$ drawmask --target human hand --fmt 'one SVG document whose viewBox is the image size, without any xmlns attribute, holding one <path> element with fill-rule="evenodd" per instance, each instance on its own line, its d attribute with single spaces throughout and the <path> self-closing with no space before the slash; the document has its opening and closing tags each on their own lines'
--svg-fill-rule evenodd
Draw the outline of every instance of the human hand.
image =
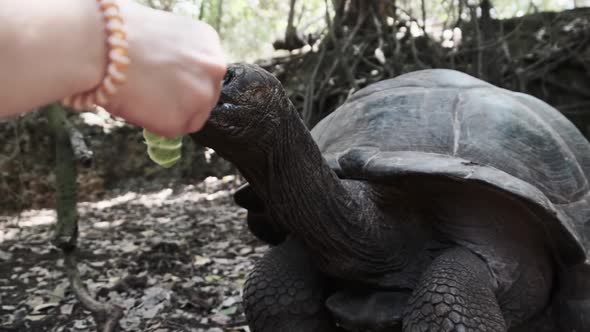
<svg viewBox="0 0 590 332">
<path fill-rule="evenodd" d="M 226 63 L 217 33 L 207 24 L 142 6 L 127 0 L 120 0 L 121 11 L 125 19 L 128 33 L 130 65 L 126 71 L 127 81 L 110 100 L 106 108 L 109 112 L 159 135 L 172 137 L 199 130 L 203 126 L 219 97 L 222 81 L 226 71 Z"/>
</svg>

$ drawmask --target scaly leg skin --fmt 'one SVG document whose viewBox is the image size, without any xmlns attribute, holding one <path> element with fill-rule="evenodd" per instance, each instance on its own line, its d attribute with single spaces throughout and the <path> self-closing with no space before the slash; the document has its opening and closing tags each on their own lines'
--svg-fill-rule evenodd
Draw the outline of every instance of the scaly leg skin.
<svg viewBox="0 0 590 332">
<path fill-rule="evenodd" d="M 561 286 L 556 298 L 555 309 L 560 326 L 559 332 L 563 332 L 590 331 L 590 265 L 585 263 L 570 268 L 561 274 Z"/>
<path fill-rule="evenodd" d="M 477 256 L 465 249 L 457 248 L 448 251 L 436 258 L 428 269 L 424 272 L 418 285 L 410 298 L 403 321 L 403 332 L 506 332 L 507 328 L 499 305 L 493 292 L 492 279 L 485 263 Z"/>
<path fill-rule="evenodd" d="M 270 249 L 258 262 L 246 281 L 244 292 L 244 307 L 248 323 L 252 332 L 334 332 L 339 331 L 330 317 L 324 304 L 326 298 L 325 283 L 324 279 L 315 268 L 304 248 L 298 241 L 289 237 L 285 242 L 278 246 Z"/>
</svg>

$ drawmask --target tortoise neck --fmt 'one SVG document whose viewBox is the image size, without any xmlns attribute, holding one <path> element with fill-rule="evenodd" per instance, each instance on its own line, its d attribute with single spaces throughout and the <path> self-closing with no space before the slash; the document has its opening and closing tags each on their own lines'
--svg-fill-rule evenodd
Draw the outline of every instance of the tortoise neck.
<svg viewBox="0 0 590 332">
<path fill-rule="evenodd" d="M 373 230 L 371 226 L 376 226 L 375 220 L 379 218 L 366 186 L 361 182 L 340 180 L 328 165 L 309 132 L 293 108 L 282 122 L 275 144 L 266 155 L 264 166 L 258 163 L 244 169 L 244 174 L 257 193 L 264 200 L 272 219 L 304 242 L 311 251 L 320 267 L 327 273 L 339 276 L 346 275 L 352 278 L 364 278 L 364 274 L 373 270 L 375 266 L 383 265 L 383 260 L 391 255 L 384 252 L 385 257 L 380 257 L 379 239 L 381 232 Z"/>
<path fill-rule="evenodd" d="M 349 194 L 344 188 L 340 180 L 327 164 L 308 130 L 290 104 L 290 109 L 282 120 L 274 139 L 272 146 L 268 146 L 264 151 L 255 157 L 245 161 L 246 166 L 242 170 L 245 176 L 258 193 L 267 203 L 272 204 L 272 210 L 282 212 L 280 223 L 293 224 L 287 228 L 297 235 L 295 231 L 305 224 L 302 219 L 315 219 L 319 210 L 330 210 L 333 205 L 340 207 L 341 202 L 354 203 Z M 318 202 L 322 202 L 321 209 L 314 208 Z"/>
</svg>

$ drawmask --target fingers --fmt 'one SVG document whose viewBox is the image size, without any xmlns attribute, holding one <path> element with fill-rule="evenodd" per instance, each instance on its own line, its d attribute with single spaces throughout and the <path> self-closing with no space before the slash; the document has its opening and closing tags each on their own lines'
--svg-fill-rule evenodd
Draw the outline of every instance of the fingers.
<svg viewBox="0 0 590 332">
<path fill-rule="evenodd" d="M 107 110 L 158 135 L 173 137 L 200 130 L 219 99 L 222 81 L 227 69 L 226 61 L 217 32 L 210 26 L 202 22 L 190 21 L 184 18 L 142 8 L 137 5 L 130 5 L 127 9 L 129 30 L 130 56 L 133 64 L 129 71 L 128 79 Z"/>
<path fill-rule="evenodd" d="M 198 131 L 203 127 L 213 109 L 217 103 L 221 92 L 223 78 L 225 74 L 226 68 L 224 65 L 222 69 L 221 66 L 218 71 L 212 75 L 213 79 L 211 80 L 210 87 L 212 91 L 209 98 L 206 96 L 202 97 L 203 90 L 199 91 L 201 93 L 196 93 L 197 99 L 195 103 L 196 105 L 194 113 L 187 123 L 187 126 L 185 130 L 186 133 L 190 133 Z M 190 105 L 189 107 L 194 107 L 194 105 Z"/>
</svg>

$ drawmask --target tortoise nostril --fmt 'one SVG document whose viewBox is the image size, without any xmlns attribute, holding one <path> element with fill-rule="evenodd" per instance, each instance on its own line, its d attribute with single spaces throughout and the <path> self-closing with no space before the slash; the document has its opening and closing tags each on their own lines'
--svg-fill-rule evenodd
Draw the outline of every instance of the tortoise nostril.
<svg viewBox="0 0 590 332">
<path fill-rule="evenodd" d="M 223 105 L 223 104 L 228 102 L 230 100 L 229 95 L 230 94 L 228 90 L 229 89 L 231 89 L 230 86 L 237 76 L 236 69 L 235 67 L 229 67 L 227 71 L 223 80 L 222 87 L 220 94 L 220 96 L 216 106 L 218 107 Z"/>
<path fill-rule="evenodd" d="M 227 71 L 223 81 L 223 87 L 225 87 L 231 83 L 235 78 L 236 77 L 236 73 L 235 68 L 231 68 L 230 66 Z"/>
</svg>

